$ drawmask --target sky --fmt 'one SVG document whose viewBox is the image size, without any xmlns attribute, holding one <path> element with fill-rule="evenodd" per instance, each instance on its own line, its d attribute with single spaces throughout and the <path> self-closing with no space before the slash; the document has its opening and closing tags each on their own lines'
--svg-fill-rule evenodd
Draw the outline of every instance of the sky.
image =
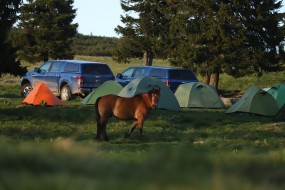
<svg viewBox="0 0 285 190">
<path fill-rule="evenodd" d="M 113 30 L 119 25 L 124 26 L 120 20 L 120 16 L 125 14 L 120 5 L 120 0 L 74 0 L 74 7 L 77 11 L 76 16 L 73 23 L 78 23 L 78 32 L 85 35 L 101 36 L 110 37 L 121 37 Z M 285 12 L 285 8 L 284 6 L 285 2 L 283 0 L 283 6 L 280 12 Z"/>
<path fill-rule="evenodd" d="M 73 5 L 76 10 L 77 8 L 76 16 L 73 23 L 78 23 L 78 27 L 77 31 L 82 34 L 87 35 L 99 36 L 112 37 L 120 37 L 120 35 L 116 33 L 114 29 L 119 25 L 123 26 L 123 23 L 121 21 L 120 16 L 125 14 L 120 5 L 120 0 L 75 0 Z M 285 12 L 284 3 L 285 5 L 285 0 L 282 1 L 283 6 L 280 12 Z"/>
<path fill-rule="evenodd" d="M 110 37 L 120 37 L 113 29 L 119 25 L 123 25 L 120 20 L 120 16 L 124 13 L 120 5 L 120 0 L 74 0 L 74 8 L 77 9 L 77 13 L 74 22 L 78 24 L 78 32 L 85 35 L 101 36 Z"/>
<path fill-rule="evenodd" d="M 120 37 L 113 29 L 119 25 L 123 25 L 120 19 L 120 15 L 123 15 L 124 13 L 120 5 L 120 0 L 74 0 L 74 8 L 77 9 L 77 14 L 74 22 L 79 24 L 78 28 L 78 32 L 85 35 L 101 36 L 110 37 Z M 281 10 L 283 12 L 285 12 L 284 1 L 283 2 L 283 6 Z"/>
</svg>

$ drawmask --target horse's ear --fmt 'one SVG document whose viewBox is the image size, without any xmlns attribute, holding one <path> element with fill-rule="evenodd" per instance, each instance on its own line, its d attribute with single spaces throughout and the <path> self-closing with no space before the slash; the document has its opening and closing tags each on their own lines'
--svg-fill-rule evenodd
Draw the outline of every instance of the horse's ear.
<svg viewBox="0 0 285 190">
<path fill-rule="evenodd" d="M 160 87 L 158 86 L 154 86 L 156 87 L 153 87 L 152 91 L 155 92 L 160 92 Z"/>
<path fill-rule="evenodd" d="M 160 86 L 156 86 L 157 90 L 160 92 L 161 89 Z"/>
</svg>

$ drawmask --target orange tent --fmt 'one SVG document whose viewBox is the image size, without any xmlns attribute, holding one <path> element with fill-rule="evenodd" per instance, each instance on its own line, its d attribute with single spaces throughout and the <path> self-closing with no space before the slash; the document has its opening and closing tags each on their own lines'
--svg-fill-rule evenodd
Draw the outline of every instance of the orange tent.
<svg viewBox="0 0 285 190">
<path fill-rule="evenodd" d="M 22 102 L 22 104 L 29 104 L 36 105 L 40 105 L 43 103 L 44 103 L 49 106 L 61 105 L 65 105 L 64 104 L 60 99 L 56 97 L 46 85 L 45 83 L 38 83 L 35 87 Z"/>
</svg>

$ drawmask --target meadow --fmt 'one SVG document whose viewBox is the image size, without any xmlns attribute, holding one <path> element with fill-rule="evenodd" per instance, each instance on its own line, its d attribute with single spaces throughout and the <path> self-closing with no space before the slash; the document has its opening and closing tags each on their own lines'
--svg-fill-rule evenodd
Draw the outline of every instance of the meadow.
<svg viewBox="0 0 285 190">
<path fill-rule="evenodd" d="M 107 131 L 110 138 L 109 142 L 99 142 L 95 140 L 96 126 L 94 106 L 83 105 L 80 98 L 70 101 L 63 107 L 29 106 L 20 104 L 23 98 L 19 96 L 20 87 L 19 82 L 21 78 L 10 76 L 3 76 L 0 80 L 0 189 L 40 189 L 44 190 L 111 189 L 208 189 L 259 189 L 285 189 L 285 123 L 281 121 L 276 121 L 269 117 L 247 114 L 225 114 L 225 110 L 215 109 L 184 109 L 180 112 L 165 110 L 153 110 L 144 125 L 143 141 L 139 137 L 139 130 L 135 130 L 129 138 L 125 139 L 124 135 L 128 130 L 132 121 L 119 121 L 112 117 L 108 124 Z M 251 76 L 235 79 L 226 75 L 221 75 L 220 88 L 223 92 L 243 92 L 250 86 L 269 87 L 284 82 L 284 72 L 280 73 L 267 73 L 262 77 Z M 142 60 L 134 60 L 129 64 L 117 64 L 110 58 L 98 57 L 76 56 L 80 59 L 105 62 L 110 65 L 114 73 L 120 72 L 125 68 L 131 65 L 139 65 Z M 155 60 L 154 65 L 167 65 L 166 60 Z M 29 70 L 36 66 L 29 64 Z"/>
</svg>

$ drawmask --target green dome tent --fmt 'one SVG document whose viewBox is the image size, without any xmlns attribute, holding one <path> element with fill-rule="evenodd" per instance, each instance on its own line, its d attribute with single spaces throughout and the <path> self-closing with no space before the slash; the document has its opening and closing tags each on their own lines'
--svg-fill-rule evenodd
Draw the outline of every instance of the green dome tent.
<svg viewBox="0 0 285 190">
<path fill-rule="evenodd" d="M 132 97 L 138 94 L 147 92 L 152 89 L 156 86 L 160 87 L 160 97 L 158 105 L 158 108 L 173 110 L 180 111 L 181 109 L 176 98 L 170 88 L 165 85 L 162 81 L 153 77 L 145 76 L 144 77 L 140 77 L 133 80 L 121 90 L 118 96 L 125 97 Z"/>
<path fill-rule="evenodd" d="M 276 100 L 267 92 L 257 87 L 250 87 L 241 98 L 241 99 L 232 106 L 225 113 L 243 112 L 251 113 L 266 116 L 273 116 L 278 112 L 279 108 L 278 108 Z"/>
<path fill-rule="evenodd" d="M 179 85 L 174 95 L 175 95 L 179 103 L 180 107 L 205 108 L 225 108 L 225 106 L 221 99 L 219 97 L 217 93 L 216 89 L 206 84 L 199 82 L 195 82 L 193 83 L 187 83 Z"/>
<path fill-rule="evenodd" d="M 118 83 L 114 81 L 107 81 L 102 84 L 96 89 L 92 91 L 89 95 L 84 98 L 81 103 L 83 104 L 90 105 L 94 105 L 96 101 L 99 97 L 104 96 L 110 94 L 118 95 L 118 94 L 122 89 L 123 87 Z"/>
<path fill-rule="evenodd" d="M 280 109 L 285 103 L 285 85 L 281 84 L 278 84 L 280 85 L 277 85 L 273 87 L 270 88 L 267 92 L 273 96 L 277 102 L 277 104 L 279 108 Z"/>
</svg>

